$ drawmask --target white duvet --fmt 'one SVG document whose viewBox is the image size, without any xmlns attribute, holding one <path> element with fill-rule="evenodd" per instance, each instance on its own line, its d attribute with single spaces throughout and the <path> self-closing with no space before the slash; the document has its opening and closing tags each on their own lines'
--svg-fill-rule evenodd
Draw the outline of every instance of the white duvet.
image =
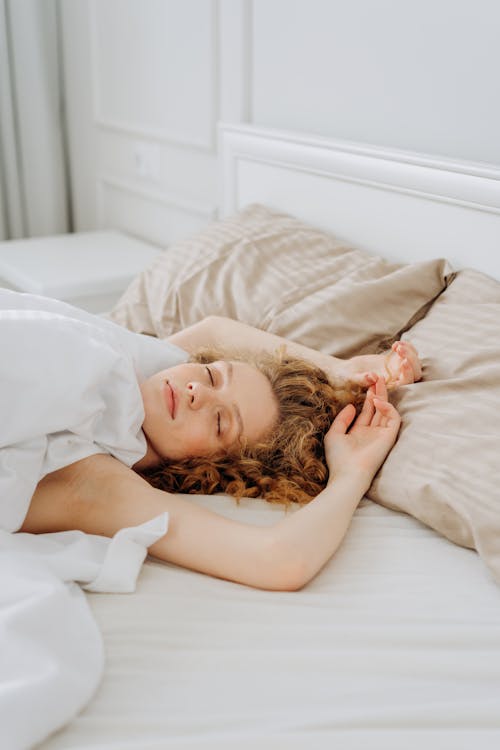
<svg viewBox="0 0 500 750">
<path fill-rule="evenodd" d="M 112 323 L 54 300 L 0 289 L 0 634 L 2 649 L 0 668 L 0 746 L 11 749 L 30 747 L 73 717 L 90 698 L 100 679 L 103 666 L 102 641 L 78 583 L 91 591 L 132 592 L 148 547 L 168 531 L 167 513 L 137 528 L 121 530 L 112 540 L 75 531 L 40 535 L 13 533 L 22 526 L 35 487 L 43 475 L 95 453 L 109 453 L 130 466 L 144 455 L 147 446 L 141 428 L 144 415 L 139 387 L 141 379 L 186 359 L 186 353 L 168 343 L 126 331 Z"/>
</svg>

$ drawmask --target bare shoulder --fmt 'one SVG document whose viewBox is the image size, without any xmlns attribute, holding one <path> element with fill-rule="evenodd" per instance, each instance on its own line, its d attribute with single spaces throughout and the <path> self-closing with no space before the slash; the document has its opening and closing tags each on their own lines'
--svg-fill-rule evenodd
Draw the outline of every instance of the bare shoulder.
<svg viewBox="0 0 500 750">
<path fill-rule="evenodd" d="M 45 476 L 39 484 L 48 483 L 53 485 L 60 484 L 77 491 L 77 489 L 83 489 L 89 481 L 111 475 L 120 476 L 124 476 L 135 473 L 124 464 L 107 453 L 98 453 L 87 457 L 66 466 Z"/>
<path fill-rule="evenodd" d="M 92 500 L 99 494 L 120 492 L 120 488 L 140 487 L 144 490 L 151 489 L 150 485 L 132 469 L 108 454 L 95 454 L 72 464 L 50 475 L 46 479 L 50 482 L 64 485 L 75 499 L 84 500 Z"/>
<path fill-rule="evenodd" d="M 169 519 L 167 534 L 150 547 L 149 553 L 159 559 L 214 576 L 261 588 L 290 590 L 296 587 L 297 576 L 294 563 L 285 553 L 276 537 L 274 527 L 260 527 L 229 519 L 199 505 L 187 496 L 170 494 L 154 488 L 135 472 L 109 455 L 99 454 L 82 460 L 46 476 L 38 485 L 21 531 L 37 533 L 77 529 L 88 533 L 111 537 L 122 528 L 138 525 L 167 511 Z"/>
<path fill-rule="evenodd" d="M 89 528 L 89 524 L 96 521 L 96 514 L 98 507 L 111 506 L 119 497 L 135 491 L 148 492 L 153 489 L 145 481 L 130 468 L 108 454 L 94 454 L 71 464 L 47 475 L 39 482 L 32 498 L 28 513 L 20 530 L 25 532 L 38 533 L 76 529 L 93 533 L 104 533 L 95 528 Z"/>
</svg>

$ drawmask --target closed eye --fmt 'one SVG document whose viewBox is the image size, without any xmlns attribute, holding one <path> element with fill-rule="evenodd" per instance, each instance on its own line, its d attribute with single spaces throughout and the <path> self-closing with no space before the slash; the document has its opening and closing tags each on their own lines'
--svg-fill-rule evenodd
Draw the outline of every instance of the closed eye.
<svg viewBox="0 0 500 750">
<path fill-rule="evenodd" d="M 220 437 L 221 435 L 221 416 L 219 411 L 217 414 L 217 436 Z M 215 380 L 212 374 L 211 368 L 208 367 L 208 366 L 204 366 L 207 371 L 210 381 L 211 386 L 215 386 Z"/>
</svg>

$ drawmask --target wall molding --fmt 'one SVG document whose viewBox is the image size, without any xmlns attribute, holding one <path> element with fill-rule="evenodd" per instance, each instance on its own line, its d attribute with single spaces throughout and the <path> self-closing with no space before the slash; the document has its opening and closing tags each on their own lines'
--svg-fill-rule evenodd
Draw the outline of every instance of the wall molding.
<svg viewBox="0 0 500 750">
<path fill-rule="evenodd" d="M 236 191 L 237 160 L 242 159 L 322 176 L 347 182 L 415 196 L 500 215 L 500 170 L 494 165 L 454 160 L 430 155 L 320 137 L 303 136 L 297 133 L 246 126 L 220 123 L 219 131 L 221 160 L 219 179 L 222 192 L 219 202 L 225 213 L 234 200 L 230 195 Z"/>
<path fill-rule="evenodd" d="M 141 197 L 143 199 L 160 204 L 168 208 L 174 208 L 179 211 L 192 215 L 200 217 L 209 221 L 213 220 L 216 215 L 216 206 L 196 200 L 182 198 L 176 194 L 166 191 L 139 186 L 132 182 L 114 177 L 110 175 L 101 175 L 97 180 L 98 193 L 99 197 L 98 206 L 98 214 L 101 221 L 104 218 L 102 208 L 102 191 L 108 187 L 112 189 Z"/>
<path fill-rule="evenodd" d="M 123 121 L 119 122 L 100 118 L 94 118 L 94 125 L 100 129 L 118 133 L 127 136 L 155 141 L 164 144 L 213 154 L 215 151 L 214 143 L 210 140 L 210 144 L 201 140 L 185 138 L 181 135 L 174 132 L 163 129 L 157 129 L 145 127 Z M 217 127 L 214 125 L 214 132 Z"/>
</svg>

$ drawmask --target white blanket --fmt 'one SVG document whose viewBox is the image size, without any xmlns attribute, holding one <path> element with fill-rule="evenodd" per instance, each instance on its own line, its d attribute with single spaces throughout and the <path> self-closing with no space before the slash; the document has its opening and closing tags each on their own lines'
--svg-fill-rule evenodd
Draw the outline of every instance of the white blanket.
<svg viewBox="0 0 500 750">
<path fill-rule="evenodd" d="M 168 525 L 167 513 L 139 527 L 120 530 L 112 540 L 75 531 L 41 535 L 0 533 L 0 637 L 2 648 L 0 675 L 0 729 L 1 747 L 10 750 L 29 748 L 75 717 L 92 696 L 99 683 L 104 665 L 102 639 L 83 593 L 74 581 L 91 591 L 124 593 L 134 591 L 137 576 L 149 546 L 166 533 Z"/>
<path fill-rule="evenodd" d="M 41 297 L 0 290 L 0 528 L 15 532 L 21 526 L 37 483 L 47 474 L 95 453 L 109 453 L 130 467 L 146 453 L 146 442 L 141 428 L 144 414 L 139 385 L 141 379 L 186 359 L 186 353 L 172 344 L 129 332 L 112 323 L 59 302 Z"/>
<path fill-rule="evenodd" d="M 141 428 L 144 415 L 139 387 L 140 379 L 186 359 L 186 353 L 170 344 L 126 331 L 111 323 L 54 300 L 0 290 L 0 634 L 2 649 L 0 668 L 0 745 L 11 750 L 30 747 L 73 718 L 93 694 L 103 670 L 102 640 L 77 582 L 94 592 L 132 592 L 148 547 L 168 531 L 168 513 L 136 528 L 120 530 L 112 540 L 75 531 L 38 535 L 12 533 L 21 527 L 36 485 L 45 474 L 94 453 L 110 453 L 129 466 L 144 456 L 146 444 Z"/>
</svg>

